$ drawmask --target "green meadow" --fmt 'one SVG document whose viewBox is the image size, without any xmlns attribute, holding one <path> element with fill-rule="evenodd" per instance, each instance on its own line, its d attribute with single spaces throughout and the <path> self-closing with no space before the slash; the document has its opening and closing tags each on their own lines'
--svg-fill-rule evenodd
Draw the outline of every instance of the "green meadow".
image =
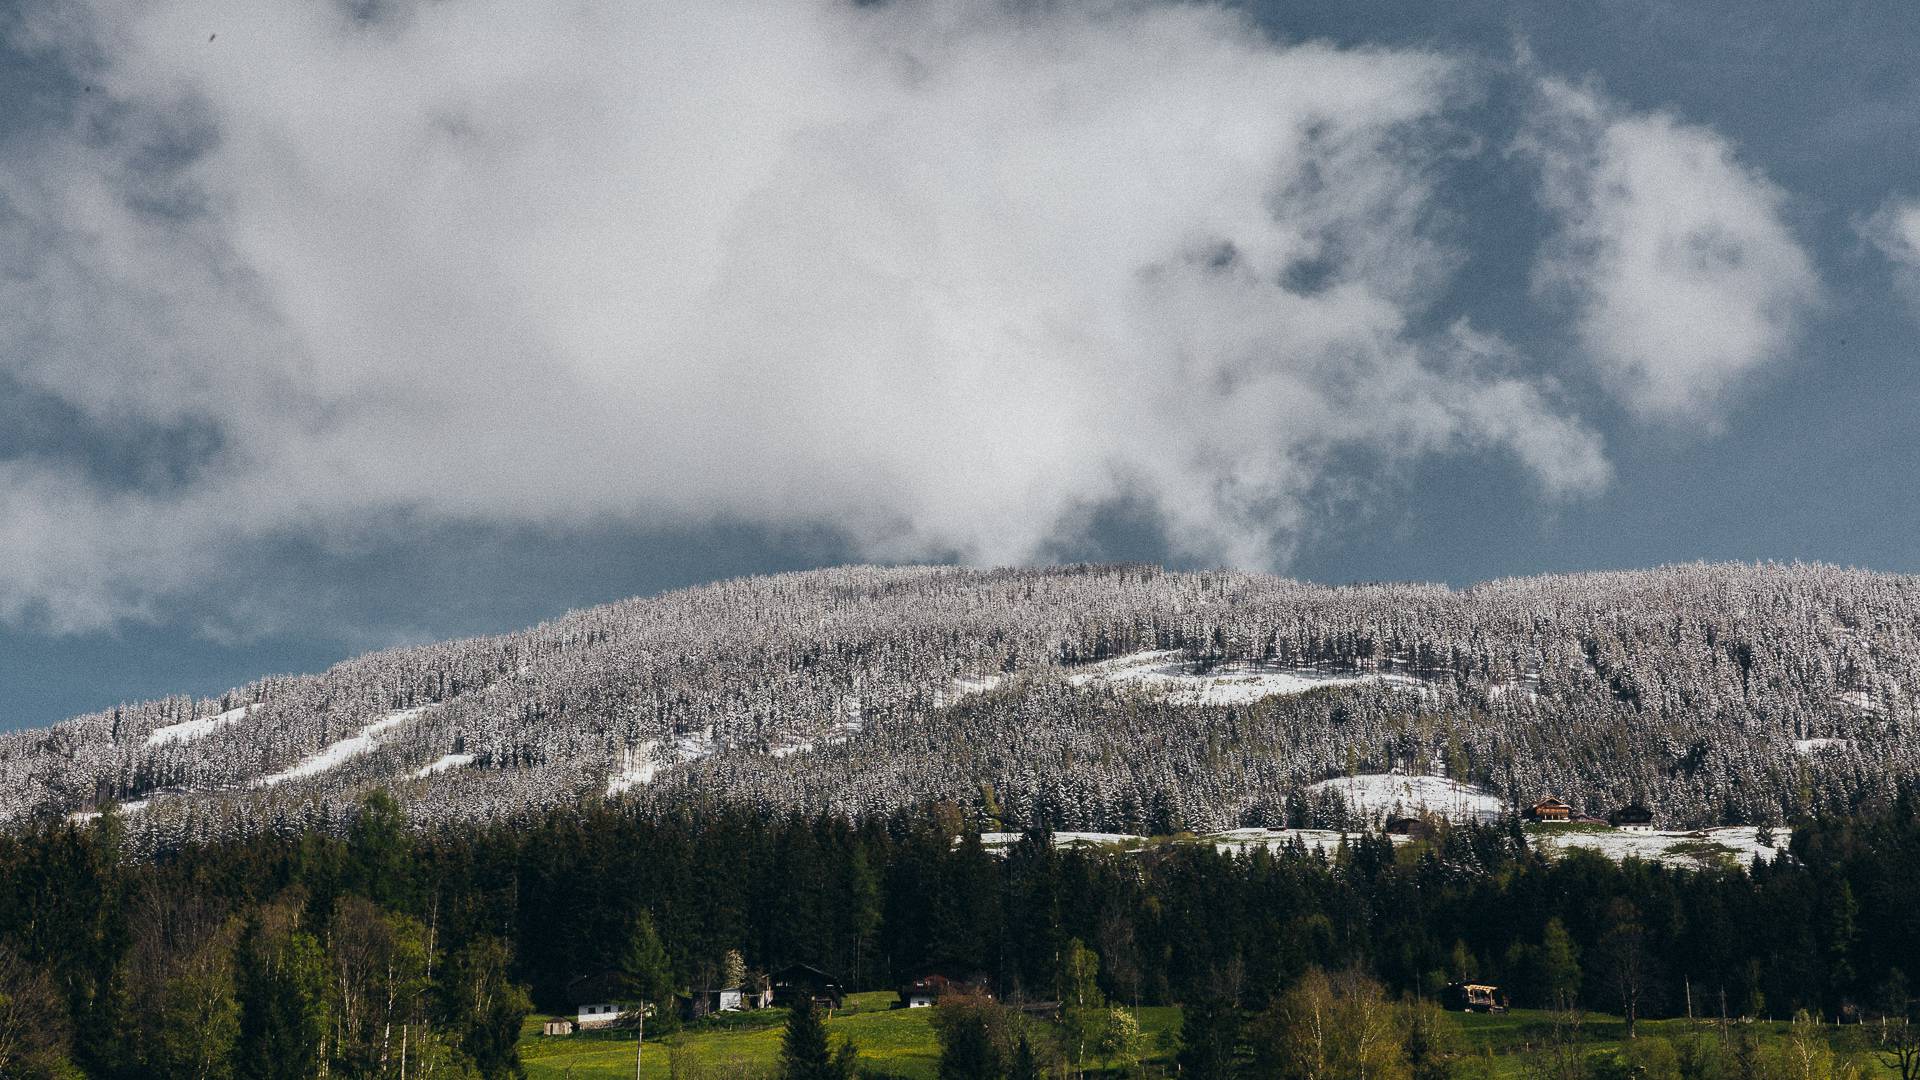
<svg viewBox="0 0 1920 1080">
<path fill-rule="evenodd" d="M 773 1009 L 712 1019 L 686 1026 L 647 1045 L 642 1060 L 642 1080 L 718 1080 L 725 1077 L 766 1077 L 776 1071 L 786 1010 Z M 846 1007 L 827 1020 L 831 1040 L 852 1039 L 860 1053 L 860 1065 L 867 1073 L 911 1080 L 936 1080 L 939 1052 L 928 1009 L 894 1010 L 891 991 L 849 995 Z M 633 1077 L 635 1047 L 631 1032 L 592 1032 L 557 1038 L 540 1035 L 541 1016 L 528 1020 L 519 1047 L 529 1080 L 589 1080 Z M 1470 1049 L 1491 1057 L 1493 1076 L 1504 1079 L 1526 1077 L 1528 1049 L 1546 1039 L 1551 1027 L 1551 1014 L 1530 1009 L 1495 1015 L 1453 1014 Z M 1148 1007 L 1138 1010 L 1141 1031 L 1140 1072 L 1149 1075 L 1169 1075 L 1181 1015 L 1179 1007 Z M 1625 1043 L 1625 1023 L 1618 1017 L 1588 1013 L 1583 1028 L 1588 1051 L 1615 1050 Z M 1643 1020 L 1639 1025 L 1640 1038 L 1681 1037 L 1697 1032 L 1718 1035 L 1719 1027 L 1707 1021 Z M 1764 1045 L 1787 1039 L 1790 1025 L 1777 1021 L 1749 1025 Z M 1826 1033 L 1836 1047 L 1859 1047 L 1857 1029 L 1828 1028 Z M 1869 1054 L 1869 1076 L 1895 1077 L 1893 1070 L 1874 1063 Z"/>
</svg>

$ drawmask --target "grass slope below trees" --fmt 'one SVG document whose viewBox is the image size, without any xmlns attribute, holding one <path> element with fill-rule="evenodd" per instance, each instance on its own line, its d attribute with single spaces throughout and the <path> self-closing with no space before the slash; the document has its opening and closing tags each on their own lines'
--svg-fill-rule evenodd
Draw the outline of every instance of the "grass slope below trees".
<svg viewBox="0 0 1920 1080">
<path fill-rule="evenodd" d="M 648 1045 L 643 1057 L 642 1080 L 681 1080 L 766 1075 L 777 1073 L 786 1009 L 773 1009 L 689 1025 Z M 934 1009 L 893 1009 L 898 996 L 889 990 L 848 995 L 847 1006 L 827 1019 L 829 1037 L 836 1047 L 843 1038 L 854 1041 L 863 1072 L 917 1080 L 936 1080 L 941 1052 L 932 1021 Z M 544 1017 L 533 1017 L 525 1023 L 519 1051 L 529 1080 L 550 1080 L 633 1077 L 634 1044 L 632 1031 L 594 1031 L 559 1038 L 541 1035 Z M 1169 1034 L 1178 1031 L 1181 1009 L 1161 1006 L 1138 1009 L 1146 1063 L 1165 1066 L 1171 1059 Z"/>
<path fill-rule="evenodd" d="M 773 1077 L 778 1074 L 782 1032 L 788 1011 L 773 1009 L 688 1026 L 647 1045 L 641 1080 L 719 1080 L 724 1077 Z M 915 1080 L 938 1080 L 941 1051 L 930 1009 L 893 1009 L 893 992 L 850 994 L 845 1008 L 826 1020 L 829 1036 L 835 1045 L 849 1037 L 857 1045 L 862 1074 Z M 541 1035 L 542 1017 L 527 1021 L 518 1048 L 529 1080 L 624 1080 L 633 1076 L 633 1041 L 631 1031 L 588 1032 L 562 1038 Z M 1546 1010 L 1517 1009 L 1501 1015 L 1449 1014 L 1471 1053 L 1488 1055 L 1495 1080 L 1523 1080 L 1543 1074 L 1533 1051 L 1552 1037 L 1556 1015 Z M 1142 1051 L 1135 1070 L 1109 1069 L 1111 1075 L 1175 1076 L 1174 1058 L 1184 1010 L 1175 1006 L 1139 1008 Z M 1628 1046 L 1623 1018 L 1590 1012 L 1583 1019 L 1580 1044 L 1584 1056 L 1603 1058 L 1623 1054 Z M 1823 1025 L 1819 1034 L 1831 1047 L 1854 1051 L 1867 1079 L 1897 1078 L 1899 1073 L 1870 1054 L 1867 1032 L 1856 1025 Z M 1728 1031 L 1712 1020 L 1641 1020 L 1636 1042 L 1678 1042 L 1696 1035 L 1718 1040 Z M 1787 1021 L 1747 1023 L 1761 1055 L 1788 1049 L 1794 1032 Z"/>
</svg>

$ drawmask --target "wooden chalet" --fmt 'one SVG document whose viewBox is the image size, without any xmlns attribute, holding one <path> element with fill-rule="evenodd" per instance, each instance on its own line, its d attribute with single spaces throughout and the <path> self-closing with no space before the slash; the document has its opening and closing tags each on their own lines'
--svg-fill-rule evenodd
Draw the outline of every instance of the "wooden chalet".
<svg viewBox="0 0 1920 1080">
<path fill-rule="evenodd" d="M 986 988 L 984 979 L 969 981 L 954 980 L 938 974 L 931 974 L 901 985 L 897 991 L 899 999 L 895 1008 L 919 1008 L 935 1006 L 943 998 L 959 995 L 992 998 L 991 993 Z"/>
<path fill-rule="evenodd" d="M 1632 832 L 1654 832 L 1654 814 L 1649 808 L 1636 803 L 1619 808 L 1609 817 L 1609 823 L 1618 830 Z"/>
<path fill-rule="evenodd" d="M 792 1007 L 808 999 L 825 1008 L 836 1009 L 843 1005 L 845 993 L 844 988 L 833 976 L 821 969 L 807 964 L 794 964 L 773 973 L 771 977 L 772 1003 L 777 1006 Z"/>
<path fill-rule="evenodd" d="M 639 1007 L 624 991 L 619 976 L 612 972 L 602 972 L 593 975 L 578 977 L 569 982 L 566 991 L 567 1000 L 576 1004 L 575 1021 L 580 1030 L 616 1024 L 633 1013 Z"/>
<path fill-rule="evenodd" d="M 1568 804 L 1555 798 L 1550 797 L 1536 802 L 1526 809 L 1527 820 L 1544 823 L 1565 823 L 1569 821 L 1574 809 Z"/>
<path fill-rule="evenodd" d="M 1430 839 L 1438 835 L 1438 828 L 1434 822 L 1426 818 L 1405 816 L 1388 816 L 1384 823 L 1384 833 L 1393 836 L 1404 836 L 1415 839 Z"/>
</svg>

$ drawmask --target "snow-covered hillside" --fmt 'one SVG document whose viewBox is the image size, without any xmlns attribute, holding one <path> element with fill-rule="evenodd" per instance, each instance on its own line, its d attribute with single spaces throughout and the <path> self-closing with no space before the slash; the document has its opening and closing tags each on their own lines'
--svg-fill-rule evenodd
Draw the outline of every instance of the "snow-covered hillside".
<svg viewBox="0 0 1920 1080">
<path fill-rule="evenodd" d="M 1672 827 L 1784 821 L 1893 798 L 1920 774 L 1920 579 L 1806 566 L 1684 566 L 1644 572 L 1505 580 L 1461 591 L 1426 585 L 1315 586 L 1262 575 L 1124 566 L 991 571 L 859 567 L 732 581 L 574 613 L 519 633 L 372 653 L 317 675 L 267 678 L 210 699 L 172 698 L 128 705 L 39 730 L 0 734 L 0 822 L 84 815 L 109 802 L 145 808 L 128 819 L 135 843 L 342 822 L 369 787 L 389 787 L 420 820 L 504 819 L 565 800 L 609 799 L 867 814 L 943 800 L 990 819 L 1092 833 L 1225 835 L 1235 830 L 1343 830 L 1398 814 L 1479 820 L 1549 794 L 1594 817 L 1639 801 Z"/>
</svg>

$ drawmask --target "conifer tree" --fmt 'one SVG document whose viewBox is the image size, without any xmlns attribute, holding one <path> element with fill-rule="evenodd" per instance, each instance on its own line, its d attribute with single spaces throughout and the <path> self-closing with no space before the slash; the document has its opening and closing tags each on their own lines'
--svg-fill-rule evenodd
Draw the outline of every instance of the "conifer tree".
<svg viewBox="0 0 1920 1080">
<path fill-rule="evenodd" d="M 1542 990 L 1549 1008 L 1562 1011 L 1572 1008 L 1579 998 L 1581 979 L 1577 949 L 1563 922 L 1557 916 L 1549 919 L 1544 930 L 1539 955 L 1539 971 Z"/>
<path fill-rule="evenodd" d="M 671 1004 L 674 990 L 670 961 L 656 931 L 651 915 L 643 909 L 636 915 L 618 963 L 617 975 L 622 991 L 637 998 L 635 1070 L 636 1080 L 640 1077 L 642 1056 L 644 1052 L 647 1015 L 651 1012 L 657 1017 L 657 1031 L 669 1026 L 674 1018 Z"/>
<path fill-rule="evenodd" d="M 1040 1080 L 1041 1072 L 1030 1038 L 1026 1032 L 1022 1031 L 1016 1045 L 1010 1066 L 1007 1073 L 1008 1080 Z"/>
<path fill-rule="evenodd" d="M 977 1010 L 969 1010 L 966 1014 L 938 1027 L 942 1052 L 938 1069 L 939 1080 L 1003 1080 L 1004 1064 L 984 1016 Z"/>
<path fill-rule="evenodd" d="M 671 1002 L 674 988 L 670 958 L 657 932 L 651 915 L 643 909 L 634 917 L 617 963 L 617 975 L 622 991 L 644 1005 L 664 1005 Z"/>
<path fill-rule="evenodd" d="M 830 1049 L 823 1014 L 812 998 L 805 998 L 791 1009 L 783 1035 L 779 1064 L 779 1080 L 849 1080 L 853 1076 L 857 1052 L 850 1040 L 843 1043 L 837 1052 Z"/>
<path fill-rule="evenodd" d="M 237 1074 L 244 1080 L 303 1080 L 321 1073 L 328 1028 L 326 965 L 319 942 L 293 925 L 294 909 L 277 906 L 252 919 L 241 941 L 239 961 L 240 1022 L 236 1052 Z"/>
<path fill-rule="evenodd" d="M 1186 1007 L 1183 1016 L 1177 1060 L 1182 1077 L 1188 1080 L 1226 1080 L 1233 1075 L 1241 1025 L 1239 1013 L 1229 1002 L 1217 996 L 1210 995 Z"/>
</svg>

